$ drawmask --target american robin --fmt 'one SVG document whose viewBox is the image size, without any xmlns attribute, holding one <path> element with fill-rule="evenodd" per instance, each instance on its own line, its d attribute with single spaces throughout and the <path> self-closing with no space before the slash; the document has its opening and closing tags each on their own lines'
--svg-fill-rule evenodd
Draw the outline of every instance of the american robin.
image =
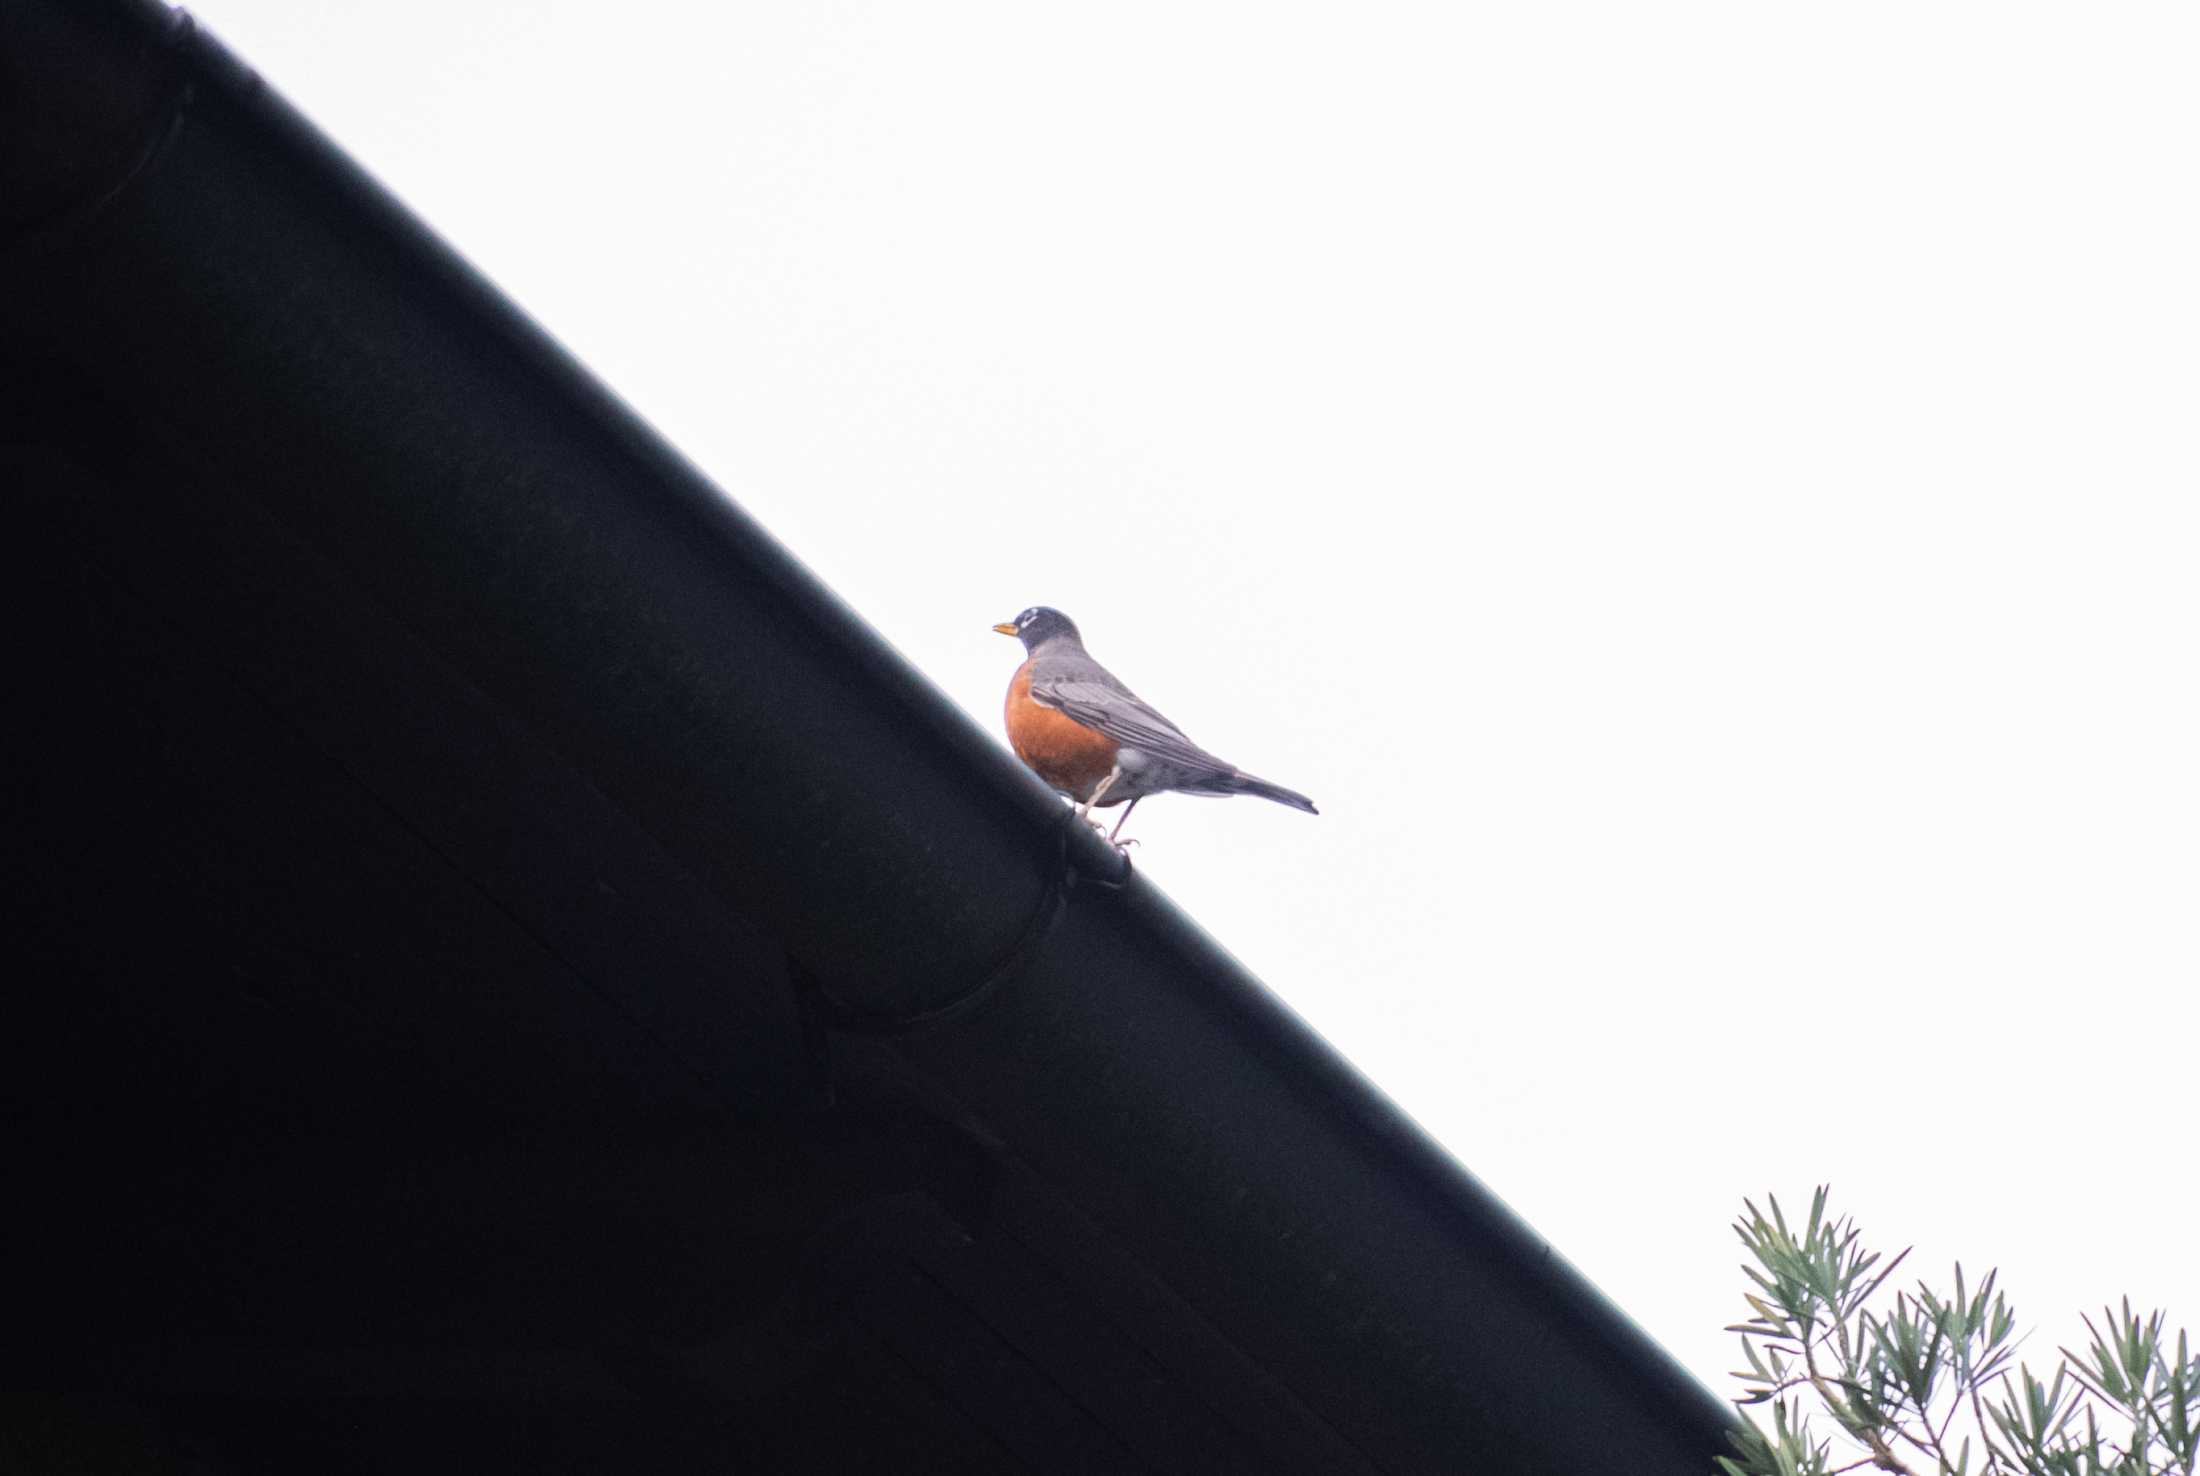
<svg viewBox="0 0 2200 1476">
<path fill-rule="evenodd" d="M 1126 805 L 1109 839 L 1112 843 L 1138 801 L 1151 793 L 1172 791 L 1211 796 L 1255 794 L 1312 814 L 1319 812 L 1306 796 L 1248 774 L 1198 747 L 1175 725 L 1134 694 L 1086 652 L 1076 626 L 1057 609 L 1033 606 L 993 630 L 1019 638 L 1028 654 L 1011 679 L 1004 718 L 1011 748 L 1045 783 L 1079 803 L 1080 819 L 1097 806 Z"/>
</svg>

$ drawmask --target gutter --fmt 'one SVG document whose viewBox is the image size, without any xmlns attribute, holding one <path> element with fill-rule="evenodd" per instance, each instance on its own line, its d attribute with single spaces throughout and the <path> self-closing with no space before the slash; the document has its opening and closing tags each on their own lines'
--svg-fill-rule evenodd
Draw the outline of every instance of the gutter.
<svg viewBox="0 0 2200 1476">
<path fill-rule="evenodd" d="M 0 332 L 15 353 L 138 410 L 165 448 L 325 556 L 500 707 L 540 731 L 711 893 L 770 932 L 828 1027 L 835 1071 L 913 1078 L 1042 1174 L 1383 1470 L 1708 1472 L 1731 1415 L 1593 1287 L 927 682 L 756 523 L 188 17 L 147 0 L 17 0 L 0 13 Z"/>
</svg>

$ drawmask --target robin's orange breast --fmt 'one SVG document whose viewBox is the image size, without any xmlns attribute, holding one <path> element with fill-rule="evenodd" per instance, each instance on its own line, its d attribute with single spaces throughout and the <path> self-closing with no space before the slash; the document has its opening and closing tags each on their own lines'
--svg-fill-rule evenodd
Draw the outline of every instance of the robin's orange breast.
<svg viewBox="0 0 2200 1476">
<path fill-rule="evenodd" d="M 1082 802 L 1115 766 L 1117 746 L 1112 739 L 1035 700 L 1030 694 L 1030 662 L 1017 669 L 1009 688 L 1005 710 L 1005 724 L 1011 747 L 1018 757 L 1051 786 Z"/>
</svg>

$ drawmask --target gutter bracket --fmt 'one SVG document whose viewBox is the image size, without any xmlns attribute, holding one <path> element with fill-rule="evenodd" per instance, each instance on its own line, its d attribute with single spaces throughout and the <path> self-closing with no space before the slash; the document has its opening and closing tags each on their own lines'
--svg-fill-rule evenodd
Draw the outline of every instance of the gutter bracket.
<svg viewBox="0 0 2200 1476">
<path fill-rule="evenodd" d="M 934 1005 L 913 1011 L 882 1010 L 853 1005 L 842 999 L 798 962 L 789 958 L 796 979 L 822 1003 L 826 1025 L 835 1030 L 863 1036 L 892 1036 L 950 1021 L 977 1007 L 1001 984 L 1022 970 L 1053 930 L 1073 889 L 1092 887 L 1115 893 L 1127 885 L 1132 871 L 1128 854 L 1108 848 L 1121 865 L 1112 876 L 1088 870 L 1071 856 L 1071 832 L 1085 828 L 1073 809 L 1064 807 L 1061 820 L 1050 832 L 1053 853 L 1045 865 L 1047 883 L 1014 942 L 977 980 Z"/>
</svg>

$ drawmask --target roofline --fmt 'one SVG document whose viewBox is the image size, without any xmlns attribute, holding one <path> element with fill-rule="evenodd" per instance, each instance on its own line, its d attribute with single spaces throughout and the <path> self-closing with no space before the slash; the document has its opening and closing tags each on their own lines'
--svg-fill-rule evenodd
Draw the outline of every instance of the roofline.
<svg viewBox="0 0 2200 1476">
<path fill-rule="evenodd" d="M 881 1036 L 919 1071 L 999 1058 L 988 1012 L 1047 990 L 1066 1023 L 1032 1047 L 1056 1067 L 997 1073 L 972 1091 L 988 1115 L 1089 1159 L 1093 1184 L 1143 1171 L 1179 1198 L 1251 1193 L 1263 1213 L 1197 1215 L 1209 1243 L 1150 1249 L 1162 1264 L 1220 1268 L 1252 1258 L 1314 1309 L 1338 1301 L 1313 1268 L 1344 1266 L 1357 1303 L 1334 1306 L 1337 1342 L 1276 1353 L 1310 1380 L 1375 1317 L 1396 1347 L 1336 1376 L 1415 1381 L 1416 1419 L 1505 1421 L 1561 1469 L 1625 1459 L 1633 1472 L 1702 1472 L 1732 1426 L 1729 1411 L 1143 877 L 1136 874 L 756 523 L 201 28 L 149 0 L 26 0 L 0 22 L 0 52 L 35 80 L 33 109 L 62 98 L 103 121 L 69 133 L 82 147 L 0 128 L 0 175 L 39 207 L 0 224 L 1 326 L 152 417 L 168 451 L 261 497 L 268 514 L 336 562 L 492 699 L 546 733 L 711 891 L 770 926 L 845 1029 Z M 1131 1062 L 1161 1058 L 1143 1023 L 1192 1020 L 1198 1068 L 1107 1104 L 1188 1150 L 1177 1164 L 1113 1164 L 1105 1138 L 1072 1119 Z M 1207 1312 L 1257 1347 L 1257 1315 L 1220 1293 Z M 1245 1151 L 1263 1138 L 1306 1143 L 1305 1171 Z M 1339 1195 L 1355 1196 L 1356 1222 L 1334 1216 Z"/>
</svg>

